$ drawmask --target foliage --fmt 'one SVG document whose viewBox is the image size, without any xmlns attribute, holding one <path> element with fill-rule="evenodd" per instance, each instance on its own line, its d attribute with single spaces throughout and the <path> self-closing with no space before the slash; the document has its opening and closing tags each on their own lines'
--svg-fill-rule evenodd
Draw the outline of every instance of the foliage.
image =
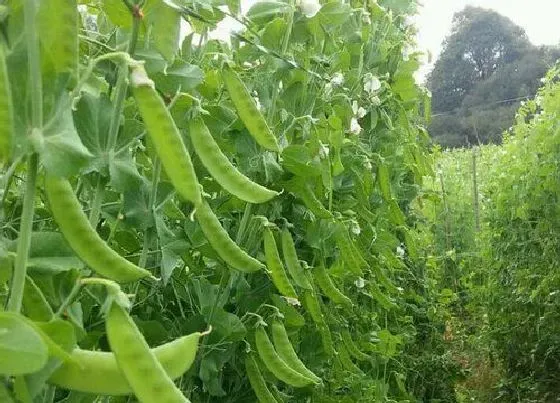
<svg viewBox="0 0 560 403">
<path fill-rule="evenodd" d="M 196 362 L 175 383 L 192 401 L 245 402 L 255 400 L 244 363 L 251 363 L 251 383 L 263 391 L 254 364 L 277 401 L 350 402 L 436 400 L 453 401 L 457 367 L 443 349 L 444 312 L 435 301 L 433 270 L 421 247 L 423 234 L 414 229 L 420 217 L 410 204 L 418 197 L 423 176 L 431 174 L 431 162 L 426 149 L 428 139 L 418 112 L 427 98 L 412 77 L 418 66 L 417 54 L 408 55 L 413 33 L 405 19 L 416 10 L 415 1 L 329 2 L 317 7 L 297 7 L 291 2 L 258 2 L 242 17 L 237 1 L 215 2 L 149 0 L 145 3 L 98 1 L 76 1 L 44 0 L 35 14 L 35 0 L 11 1 L 3 10 L 10 16 L 1 22 L 10 89 L 2 93 L 13 102 L 13 142 L 2 146 L 2 160 L 8 160 L 2 173 L 0 268 L 1 299 L 19 320 L 41 328 L 51 342 L 46 365 L 40 337 L 36 349 L 11 353 L 37 357 L 28 370 L 3 369 L 0 393 L 25 401 L 94 401 L 96 396 L 50 385 L 51 376 L 74 349 L 113 351 L 119 360 L 126 360 L 125 344 L 114 331 L 108 340 L 104 317 L 131 300 L 131 320 L 118 309 L 144 365 L 158 358 L 139 341 L 143 337 L 151 347 L 212 327 L 199 344 Z M 324 383 L 299 389 L 280 381 L 256 358 L 255 331 L 275 319 L 282 319 L 298 357 Z M 220 186 L 214 176 L 232 172 L 209 169 L 191 142 L 194 118 L 204 122 L 223 154 L 248 178 L 281 194 L 261 204 L 246 203 Z M 312 287 L 292 283 L 300 299 L 280 297 L 266 269 L 246 274 L 240 261 L 262 266 L 264 229 L 290 231 L 297 256 L 288 262 L 285 243 L 281 247 L 285 262 L 300 267 Z M 325 265 L 336 286 L 354 305 L 338 306 L 314 282 L 314 267 Z M 74 207 L 80 205 L 101 241 L 90 231 L 70 230 L 82 240 L 66 239 L 73 221 L 53 218 L 53 202 L 63 203 L 55 211 L 81 217 Z M 209 39 L 209 32 L 228 15 L 243 21 L 244 29 L 227 42 Z M 136 282 L 124 276 L 120 287 L 94 275 L 109 274 L 113 262 L 143 278 Z M 226 63 L 239 76 L 253 98 L 226 87 L 222 78 Z M 254 138 L 268 124 L 279 145 L 279 152 L 264 150 Z M 351 359 L 340 340 L 346 328 L 367 360 Z M 14 322 L 7 345 L 20 348 L 15 339 L 40 331 Z M 47 191 L 44 178 L 75 189 L 76 198 Z M 107 253 L 107 247 L 160 279 L 156 281 Z M 258 125 L 248 123 L 242 104 L 249 105 Z M 179 43 L 182 19 L 193 30 Z M 126 376 L 143 372 L 118 361 Z M 196 182 L 201 184 L 204 203 L 197 201 Z M 226 262 L 232 253 L 237 254 L 236 269 Z M 11 113 L 5 98 L 0 105 L 7 116 Z M 147 372 L 165 378 L 162 369 Z M 144 384 L 136 378 L 132 389 Z"/>
</svg>

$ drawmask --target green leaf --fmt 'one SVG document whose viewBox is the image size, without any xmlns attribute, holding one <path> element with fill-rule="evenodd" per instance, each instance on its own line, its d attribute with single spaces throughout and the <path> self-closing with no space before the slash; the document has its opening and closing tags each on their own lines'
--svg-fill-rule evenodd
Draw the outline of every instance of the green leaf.
<svg viewBox="0 0 560 403">
<path fill-rule="evenodd" d="M 292 145 L 285 148 L 282 153 L 282 160 L 283 158 L 282 166 L 294 174 L 304 177 L 315 177 L 321 175 L 321 164 L 318 158 L 314 158 L 308 148 L 302 145 Z"/>
<path fill-rule="evenodd" d="M 37 29 L 40 33 L 39 37 L 42 47 L 42 55 L 43 60 L 48 59 L 55 72 L 69 72 L 73 74 L 77 74 L 78 60 L 78 10 L 76 0 L 41 0 L 37 19 Z"/>
<path fill-rule="evenodd" d="M 2 312 L 0 315 L 0 355 L 2 358 L 0 361 L 0 373 L 7 375 L 18 375 L 30 373 L 40 370 L 47 363 L 48 357 L 48 350 L 47 346 L 40 335 L 20 316 L 12 313 Z"/>
<path fill-rule="evenodd" d="M 331 29 L 337 26 L 342 24 L 350 17 L 351 13 L 351 8 L 349 4 L 345 4 L 337 1 L 333 1 L 326 4 L 320 9 L 319 14 L 321 22 L 326 25 Z"/>
<path fill-rule="evenodd" d="M 40 152 L 42 161 L 48 171 L 56 175 L 68 177 L 69 176 L 78 173 L 80 169 L 86 165 L 93 156 L 90 152 L 83 144 L 75 128 L 70 107 L 66 108 L 59 113 L 45 126 L 43 134 L 44 137 L 43 146 Z M 62 108 L 64 104 L 68 105 L 67 94 L 59 100 L 59 104 Z"/>
<path fill-rule="evenodd" d="M 165 75 L 163 72 L 152 75 L 158 89 L 164 93 L 173 94 L 178 91 L 185 92 L 196 88 L 204 79 L 204 73 L 198 66 L 190 64 L 180 60 L 176 60 L 174 64 L 166 70 Z"/>
<path fill-rule="evenodd" d="M 250 19 L 254 21 L 269 19 L 274 16 L 285 13 L 290 10 L 291 6 L 287 3 L 274 1 L 260 1 L 256 3 L 247 11 L 246 16 Z"/>
<path fill-rule="evenodd" d="M 151 33 L 156 48 L 166 60 L 169 64 L 173 63 L 176 54 L 179 48 L 180 34 L 180 20 L 181 16 L 177 10 L 167 5 L 163 1 L 159 1 L 154 7 L 147 7 L 145 20 L 152 24 Z"/>
<path fill-rule="evenodd" d="M 29 258 L 27 262 L 27 266 L 30 271 L 38 272 L 53 273 L 71 270 L 71 269 L 84 267 L 83 262 L 79 259 L 68 245 L 61 234 L 56 232 L 33 232 L 31 236 L 31 248 L 29 254 Z M 17 240 L 13 240 L 8 247 L 8 250 L 15 253 L 17 249 Z"/>
</svg>

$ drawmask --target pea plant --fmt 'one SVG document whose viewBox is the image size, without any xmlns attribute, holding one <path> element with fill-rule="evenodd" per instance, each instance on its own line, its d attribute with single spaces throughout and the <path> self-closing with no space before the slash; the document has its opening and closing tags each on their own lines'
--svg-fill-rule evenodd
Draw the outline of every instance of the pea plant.
<svg viewBox="0 0 560 403">
<path fill-rule="evenodd" d="M 421 217 L 412 202 L 422 196 L 421 179 L 432 172 L 424 121 L 429 115 L 429 96 L 414 80 L 419 55 L 412 52 L 414 31 L 409 22 L 417 4 L 410 0 L 304 2 L 270 1 L 257 3 L 242 14 L 239 1 L 159 0 L 9 0 L 1 5 L 0 88 L 0 189 L 0 301 L 0 394 L 2 401 L 49 402 L 140 401 L 246 402 L 315 401 L 319 402 L 402 401 L 450 398 L 457 372 L 453 362 L 440 357 L 444 313 L 434 301 L 433 271 L 420 246 L 424 235 L 416 227 Z M 242 27 L 226 39 L 215 38 L 216 27 L 229 21 Z"/>
</svg>

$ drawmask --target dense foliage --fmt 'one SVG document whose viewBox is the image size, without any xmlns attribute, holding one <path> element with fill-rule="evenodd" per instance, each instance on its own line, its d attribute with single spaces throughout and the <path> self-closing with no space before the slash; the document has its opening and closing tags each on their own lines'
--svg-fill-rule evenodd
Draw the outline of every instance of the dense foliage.
<svg viewBox="0 0 560 403">
<path fill-rule="evenodd" d="M 558 396 L 558 297 L 558 165 L 558 110 L 560 100 L 559 69 L 554 67 L 548 74 L 536 98 L 519 108 L 511 134 L 505 135 L 502 146 L 489 146 L 445 153 L 439 160 L 441 182 L 433 182 L 429 187 L 444 199 L 437 203 L 430 220 L 434 227 L 434 247 L 439 254 L 447 253 L 446 265 L 442 265 L 440 286 L 452 290 L 453 312 L 456 337 L 464 339 L 466 343 L 457 347 L 457 354 L 466 354 L 466 366 L 473 368 L 470 387 L 477 389 L 474 400 L 523 401 L 533 402 L 551 401 Z M 494 381 L 489 384 L 482 384 L 481 374 Z M 479 229 L 476 228 L 476 213 L 479 213 Z M 473 171 L 473 155 L 477 165 Z"/>
<path fill-rule="evenodd" d="M 0 347 L 2 400 L 94 402 L 97 389 L 134 393 L 139 400 L 150 401 L 149 396 L 187 396 L 194 402 L 244 402 L 267 399 L 300 402 L 453 401 L 458 367 L 446 351 L 443 339 L 445 311 L 435 291 L 435 266 L 421 246 L 428 236 L 415 228 L 420 218 L 410 204 L 420 193 L 422 178 L 432 171 L 420 109 L 429 115 L 428 98 L 412 78 L 418 66 L 407 16 L 415 12 L 415 2 L 406 0 L 313 2 L 258 2 L 243 16 L 236 1 L 79 1 L 53 0 L 12 0 L 3 5 L 0 75 L 1 160 L 6 163 L 1 177 L 0 282 L 7 311 L 0 314 Z M 96 375 L 73 361 L 81 350 L 112 351 L 117 360 Z M 187 345 L 194 364 L 178 353 L 166 358 L 163 350 L 147 349 L 194 334 L 199 346 Z M 208 39 L 210 31 L 226 18 L 241 20 L 244 28 L 227 42 Z M 277 351 L 290 344 L 311 375 L 291 355 L 292 368 L 265 347 L 272 328 Z M 289 270 L 288 284 L 275 279 L 283 262 Z M 289 343 L 277 343 L 278 324 L 287 329 Z M 280 249 L 280 262 L 262 248 L 268 235 L 268 247 Z M 85 378 L 91 394 L 59 385 L 83 384 Z M 187 21 L 191 32 L 180 42 L 183 21 Z"/>
</svg>

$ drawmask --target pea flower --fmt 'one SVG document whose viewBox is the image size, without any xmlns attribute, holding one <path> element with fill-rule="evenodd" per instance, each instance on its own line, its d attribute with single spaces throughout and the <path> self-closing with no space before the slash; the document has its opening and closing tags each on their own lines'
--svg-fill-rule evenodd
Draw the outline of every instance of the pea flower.
<svg viewBox="0 0 560 403">
<path fill-rule="evenodd" d="M 362 128 L 358 122 L 356 117 L 354 117 L 351 119 L 350 128 L 350 133 L 356 135 L 360 134 L 362 130 Z"/>
<path fill-rule="evenodd" d="M 379 79 L 377 77 L 370 73 L 366 73 L 364 77 L 364 89 L 367 93 L 371 94 L 377 91 L 381 88 L 381 83 Z"/>
<path fill-rule="evenodd" d="M 335 73 L 331 79 L 331 84 L 335 86 L 341 86 L 344 82 L 344 77 L 342 73 L 338 72 L 336 73 Z"/>
<path fill-rule="evenodd" d="M 317 14 L 321 7 L 321 6 L 318 1 L 319 0 L 298 0 L 297 4 L 301 11 L 306 17 L 311 18 Z"/>
</svg>

